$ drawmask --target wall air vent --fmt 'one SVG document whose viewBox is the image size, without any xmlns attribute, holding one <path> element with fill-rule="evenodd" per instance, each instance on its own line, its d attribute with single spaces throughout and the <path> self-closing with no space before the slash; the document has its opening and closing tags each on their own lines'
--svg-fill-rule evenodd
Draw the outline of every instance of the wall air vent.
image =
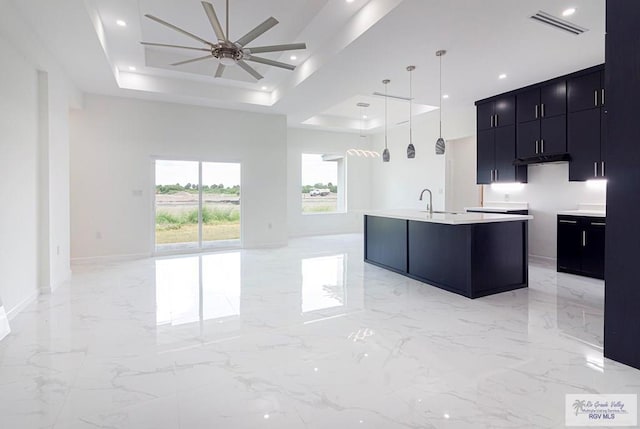
<svg viewBox="0 0 640 429">
<path fill-rule="evenodd" d="M 530 17 L 532 19 L 570 33 L 576 35 L 582 34 L 586 31 L 588 31 L 588 29 L 578 26 L 572 23 L 542 11 L 538 11 L 538 12 Z"/>
</svg>

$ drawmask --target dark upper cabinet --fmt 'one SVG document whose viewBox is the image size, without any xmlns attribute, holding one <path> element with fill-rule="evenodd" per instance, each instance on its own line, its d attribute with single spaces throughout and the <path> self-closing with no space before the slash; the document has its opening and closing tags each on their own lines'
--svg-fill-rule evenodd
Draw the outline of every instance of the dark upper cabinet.
<svg viewBox="0 0 640 429">
<path fill-rule="evenodd" d="M 477 107 L 477 130 L 485 130 L 493 128 L 494 116 L 494 102 L 488 102 L 487 103 L 479 104 Z"/>
<path fill-rule="evenodd" d="M 557 226 L 557 271 L 604 279 L 605 249 L 605 231 L 606 225 L 605 218 L 569 216 L 559 215 Z"/>
<path fill-rule="evenodd" d="M 595 178 L 601 177 L 602 163 L 600 158 L 601 150 L 601 117 L 602 113 L 600 109 L 589 109 L 581 111 L 570 113 L 568 119 L 568 134 L 567 139 L 568 150 L 571 155 L 571 161 L 569 165 L 569 181 L 584 181 Z"/>
<path fill-rule="evenodd" d="M 490 129 L 488 130 L 483 130 L 478 132 L 477 137 L 477 184 L 492 184 L 495 167 L 495 131 Z"/>
<path fill-rule="evenodd" d="M 517 158 L 525 158 L 538 155 L 564 153 L 567 151 L 566 115 L 557 116 L 518 124 L 517 133 Z"/>
<path fill-rule="evenodd" d="M 516 155 L 515 144 L 516 129 L 514 125 L 503 127 L 495 129 L 495 163 L 494 182 L 513 182 L 517 181 L 517 176 L 516 172 L 517 168 L 512 165 Z"/>
<path fill-rule="evenodd" d="M 516 109 L 515 100 L 515 96 L 507 96 L 503 97 L 497 98 L 495 100 L 480 104 L 477 105 L 477 130 L 483 130 L 512 125 L 515 123 L 515 115 Z"/>
<path fill-rule="evenodd" d="M 605 102 L 603 71 L 597 71 L 585 75 L 569 79 L 567 83 L 568 87 L 567 90 L 568 112 L 576 112 L 588 109 L 598 108 L 602 106 Z"/>
<path fill-rule="evenodd" d="M 566 114 L 566 80 L 561 80 L 538 88 L 536 88 L 524 91 L 516 95 L 517 103 L 517 122 L 522 123 L 544 118 L 547 118 Z"/>
<path fill-rule="evenodd" d="M 512 164 L 515 158 L 515 139 L 516 129 L 514 125 L 479 131 L 477 135 L 477 184 L 487 184 L 499 182 L 527 182 L 527 171 L 525 166 L 516 167 Z"/>
<path fill-rule="evenodd" d="M 515 96 L 505 96 L 499 98 L 494 101 L 495 121 L 494 125 L 496 128 L 508 126 L 515 124 L 516 107 Z"/>
</svg>

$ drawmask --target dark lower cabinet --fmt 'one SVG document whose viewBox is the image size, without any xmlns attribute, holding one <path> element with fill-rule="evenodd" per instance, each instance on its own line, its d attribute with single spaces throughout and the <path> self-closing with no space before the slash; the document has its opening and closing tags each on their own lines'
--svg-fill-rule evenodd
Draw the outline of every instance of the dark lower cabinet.
<svg viewBox="0 0 640 429">
<path fill-rule="evenodd" d="M 365 216 L 364 220 L 365 224 L 365 260 L 395 271 L 402 272 L 407 272 L 407 220 L 383 217 L 369 216 Z"/>
<path fill-rule="evenodd" d="M 605 243 L 605 218 L 570 216 L 559 215 L 557 227 L 557 271 L 591 277 L 600 279 L 604 279 Z"/>
</svg>

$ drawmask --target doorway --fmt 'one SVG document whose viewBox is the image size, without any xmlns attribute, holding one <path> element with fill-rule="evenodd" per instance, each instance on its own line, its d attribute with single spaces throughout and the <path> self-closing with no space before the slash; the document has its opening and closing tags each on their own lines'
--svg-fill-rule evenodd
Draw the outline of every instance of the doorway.
<svg viewBox="0 0 640 429">
<path fill-rule="evenodd" d="M 198 250 L 219 247 L 236 247 L 240 245 L 241 225 L 240 183 L 241 179 L 241 167 L 239 163 L 224 163 L 174 160 L 155 160 L 155 203 L 154 207 L 155 227 L 155 252 L 160 253 Z"/>
</svg>

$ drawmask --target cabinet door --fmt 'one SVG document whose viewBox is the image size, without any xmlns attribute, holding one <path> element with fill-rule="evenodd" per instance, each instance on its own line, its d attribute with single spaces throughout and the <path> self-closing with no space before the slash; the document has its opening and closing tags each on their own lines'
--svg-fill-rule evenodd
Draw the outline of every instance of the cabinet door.
<svg viewBox="0 0 640 429">
<path fill-rule="evenodd" d="M 517 126 L 517 145 L 516 150 L 517 154 L 517 158 L 525 158 L 537 155 L 539 150 L 540 130 L 540 120 L 535 120 L 524 123 L 519 123 Z"/>
<path fill-rule="evenodd" d="M 568 112 L 575 112 L 587 109 L 591 109 L 600 105 L 601 77 L 602 72 L 595 72 L 590 74 L 568 80 Z"/>
<path fill-rule="evenodd" d="M 495 130 L 489 130 L 479 131 L 477 135 L 477 184 L 490 184 L 492 181 L 492 172 L 495 168 L 495 147 L 494 140 Z"/>
<path fill-rule="evenodd" d="M 515 145 L 515 125 L 503 127 L 495 129 L 495 165 L 496 173 L 494 180 L 498 182 L 514 182 L 517 180 L 516 175 L 516 167 L 513 166 L 513 162 L 516 154 Z"/>
<path fill-rule="evenodd" d="M 496 122 L 495 126 L 499 127 L 503 127 L 508 126 L 515 124 L 515 96 L 506 96 L 496 99 L 494 102 L 494 110 L 496 117 Z"/>
<path fill-rule="evenodd" d="M 584 245 L 582 263 L 582 270 L 586 275 L 604 280 L 605 243 L 605 219 L 594 218 L 594 219 L 587 221 L 584 230 Z"/>
<path fill-rule="evenodd" d="M 600 173 L 600 146 L 601 126 L 600 124 L 601 108 L 584 110 L 579 112 L 570 113 L 568 120 L 568 150 L 571 156 L 571 160 L 569 166 L 569 181 L 584 181 L 596 177 L 595 168 Z"/>
<path fill-rule="evenodd" d="M 402 272 L 407 272 L 407 220 L 395 219 L 372 216 L 365 216 L 365 260 L 380 264 L 392 269 Z"/>
<path fill-rule="evenodd" d="M 538 119 L 540 116 L 540 89 L 534 89 L 517 94 L 516 100 L 517 104 L 517 122 L 520 123 L 532 121 Z"/>
<path fill-rule="evenodd" d="M 608 129 L 607 125 L 608 119 L 607 112 L 606 108 L 601 108 L 601 132 L 600 149 L 600 153 L 601 167 L 600 174 L 606 177 L 607 148 L 608 140 Z"/>
<path fill-rule="evenodd" d="M 540 135 L 541 139 L 540 148 L 542 154 L 550 154 L 563 153 L 567 152 L 567 140 L 566 115 L 562 115 L 548 118 L 543 118 L 541 121 L 541 131 Z"/>
<path fill-rule="evenodd" d="M 540 89 L 541 95 L 540 97 L 541 101 L 541 117 L 546 118 L 562 115 L 566 115 L 567 103 L 567 83 L 563 80 L 543 87 Z"/>
<path fill-rule="evenodd" d="M 558 271 L 578 272 L 581 270 L 582 248 L 582 230 L 579 219 L 559 218 L 557 226 L 557 267 Z"/>
<path fill-rule="evenodd" d="M 477 105 L 477 130 L 484 130 L 492 128 L 494 111 L 494 106 L 493 102 L 489 102 Z"/>
</svg>

